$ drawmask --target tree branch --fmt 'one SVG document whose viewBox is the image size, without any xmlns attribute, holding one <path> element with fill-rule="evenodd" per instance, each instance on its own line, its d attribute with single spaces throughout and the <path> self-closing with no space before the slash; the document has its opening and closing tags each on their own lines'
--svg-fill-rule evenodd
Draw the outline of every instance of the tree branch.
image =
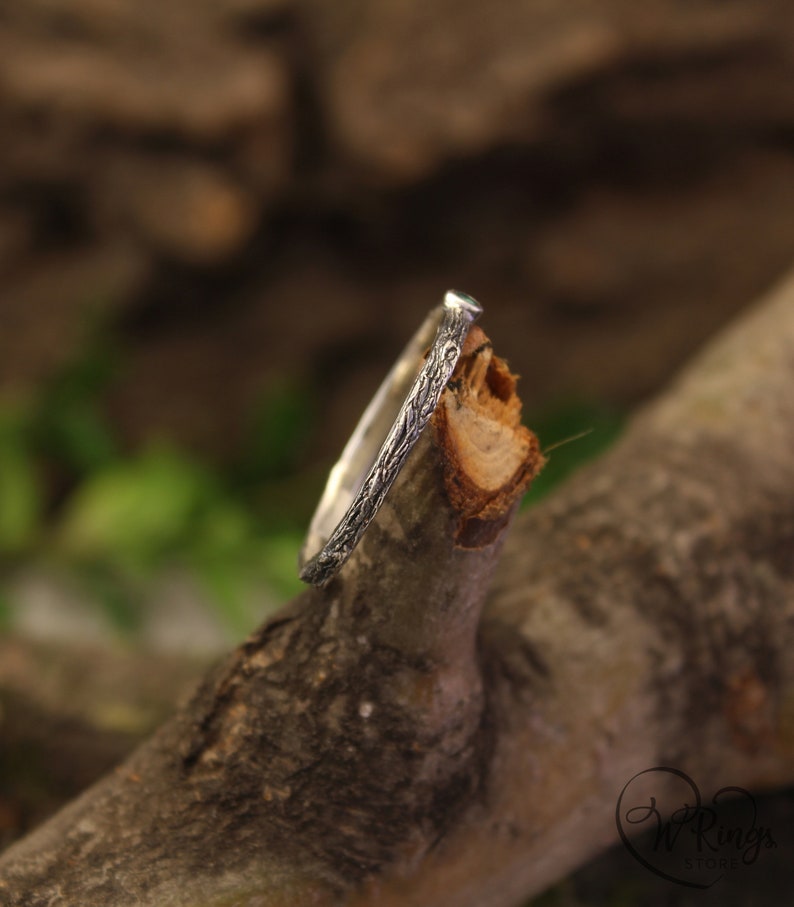
<svg viewBox="0 0 794 907">
<path fill-rule="evenodd" d="M 123 647 L 60 646 L 5 634 L 0 639 L 0 847 L 34 827 L 125 758 L 137 744 L 150 735 L 175 709 L 175 701 L 186 699 L 206 665 L 206 661 L 188 657 L 176 659 Z"/>
<path fill-rule="evenodd" d="M 794 641 L 794 457 L 794 282 L 789 282 L 752 315 L 711 346 L 664 397 L 647 409 L 612 453 L 581 473 L 549 502 L 522 516 L 505 550 L 475 642 L 479 614 L 516 496 L 540 461 L 535 443 L 515 425 L 516 405 L 502 366 L 483 360 L 488 347 L 470 348 L 460 374 L 355 557 L 325 591 L 310 590 L 264 626 L 206 680 L 194 700 L 116 771 L 7 853 L 0 863 L 1 891 L 11 905 L 67 904 L 243 904 L 510 905 L 541 889 L 614 840 L 615 799 L 632 774 L 663 761 L 719 783 L 772 787 L 794 777 L 794 666 L 786 656 Z"/>
</svg>

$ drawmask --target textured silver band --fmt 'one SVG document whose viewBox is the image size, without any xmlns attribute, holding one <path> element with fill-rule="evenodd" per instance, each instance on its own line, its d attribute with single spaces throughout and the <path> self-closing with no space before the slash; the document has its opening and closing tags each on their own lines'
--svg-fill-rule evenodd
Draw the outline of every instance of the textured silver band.
<svg viewBox="0 0 794 907">
<path fill-rule="evenodd" d="M 332 578 L 349 557 L 378 511 L 413 447 L 427 424 L 454 369 L 470 326 L 482 312 L 481 306 L 468 295 L 449 290 L 441 305 L 432 310 L 398 359 L 366 409 L 330 475 L 311 524 L 299 558 L 301 580 L 321 587 Z"/>
</svg>

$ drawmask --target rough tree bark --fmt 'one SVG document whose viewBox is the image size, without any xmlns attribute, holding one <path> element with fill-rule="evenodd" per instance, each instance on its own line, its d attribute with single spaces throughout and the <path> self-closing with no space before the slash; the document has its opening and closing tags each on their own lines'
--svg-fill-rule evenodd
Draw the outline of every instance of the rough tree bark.
<svg viewBox="0 0 794 907">
<path fill-rule="evenodd" d="M 124 646 L 76 646 L 49 644 L 6 633 L 0 637 L 0 850 L 49 817 L 59 808 L 124 759 L 143 740 L 174 713 L 175 703 L 192 694 L 197 679 L 207 667 L 206 659 L 166 657 Z"/>
<path fill-rule="evenodd" d="M 326 590 L 306 592 L 255 634 L 205 681 L 194 699 L 120 768 L 7 853 L 0 863 L 0 899 L 6 904 L 191 904 L 510 905 L 541 889 L 613 840 L 616 795 L 633 773 L 660 763 L 674 764 L 713 782 L 760 788 L 790 782 L 794 776 L 794 665 L 786 654 L 794 641 L 794 396 L 794 283 L 792 279 L 758 310 L 711 346 L 665 396 L 642 413 L 614 452 L 581 473 L 547 504 L 521 516 L 504 551 L 481 622 L 478 615 L 516 495 L 539 461 L 532 437 L 518 430 L 510 380 L 499 365 L 481 368 L 483 349 L 471 351 L 434 422 L 349 567 Z"/>
</svg>

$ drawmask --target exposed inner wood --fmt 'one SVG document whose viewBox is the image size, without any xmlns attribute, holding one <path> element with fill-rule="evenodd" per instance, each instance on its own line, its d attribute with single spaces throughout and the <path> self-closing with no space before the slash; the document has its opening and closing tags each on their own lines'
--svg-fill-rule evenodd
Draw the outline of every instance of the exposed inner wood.
<svg viewBox="0 0 794 907">
<path fill-rule="evenodd" d="M 462 547 L 475 547 L 492 542 L 504 519 L 545 463 L 536 435 L 520 422 L 522 405 L 517 393 L 517 377 L 511 373 L 506 362 L 494 354 L 492 344 L 477 325 L 470 332 L 451 382 L 441 399 L 432 421 L 442 454 L 445 487 L 453 508 L 461 515 L 455 541 Z"/>
</svg>

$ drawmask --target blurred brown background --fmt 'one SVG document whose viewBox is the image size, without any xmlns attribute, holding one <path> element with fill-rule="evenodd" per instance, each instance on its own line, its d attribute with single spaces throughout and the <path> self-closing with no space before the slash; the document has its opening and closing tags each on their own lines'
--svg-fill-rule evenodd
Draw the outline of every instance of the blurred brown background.
<svg viewBox="0 0 794 907">
<path fill-rule="evenodd" d="M 102 312 L 121 342 L 123 367 L 103 393 L 103 408 L 128 445 L 161 433 L 221 459 L 241 443 L 246 420 L 264 390 L 283 379 L 307 384 L 317 396 L 309 448 L 315 457 L 332 457 L 395 351 L 448 285 L 468 291 L 484 302 L 487 330 L 520 374 L 528 406 L 576 392 L 629 406 L 654 390 L 703 339 L 773 282 L 792 261 L 794 233 L 794 8 L 789 0 L 602 0 L 496 0 L 492 3 L 286 0 L 143 0 L 27 0 L 0 6 L 0 391 L 23 396 L 66 361 L 84 340 L 85 312 Z"/>
<path fill-rule="evenodd" d="M 406 0 L 0 0 L 0 626 L 12 634 L 96 640 L 97 613 L 114 632 L 155 627 L 144 639 L 161 648 L 185 646 L 192 625 L 196 650 L 217 650 L 240 636 L 295 588 L 294 555 L 324 472 L 397 351 L 448 286 L 471 293 L 485 305 L 484 328 L 520 375 L 529 418 L 545 446 L 600 421 L 599 412 L 626 413 L 661 386 L 707 337 L 774 283 L 794 261 L 794 8 L 789 0 L 493 0 L 489 3 Z M 663 888 L 616 852 L 547 894 L 543 904 L 696 903 L 687 891 Z M 0 770 L 0 841 L 10 840 L 102 770 L 88 760 L 85 772 L 52 795 L 38 777 L 22 797 L 13 771 Z M 7 753 L 26 753 L 50 727 L 31 707 L 39 673 L 22 676 L 23 709 L 4 698 Z M 721 903 L 758 904 L 758 873 L 720 893 Z M 125 738 L 105 758 L 108 766 L 156 721 L 149 716 L 141 725 L 115 721 Z M 568 401 L 585 402 L 562 420 L 534 421 Z M 791 796 L 777 800 L 777 828 L 791 827 Z M 781 860 L 766 880 L 779 891 L 791 886 Z M 11 638 L 4 664 L 22 657 Z M 216 619 L 203 626 L 201 600 Z"/>
</svg>

